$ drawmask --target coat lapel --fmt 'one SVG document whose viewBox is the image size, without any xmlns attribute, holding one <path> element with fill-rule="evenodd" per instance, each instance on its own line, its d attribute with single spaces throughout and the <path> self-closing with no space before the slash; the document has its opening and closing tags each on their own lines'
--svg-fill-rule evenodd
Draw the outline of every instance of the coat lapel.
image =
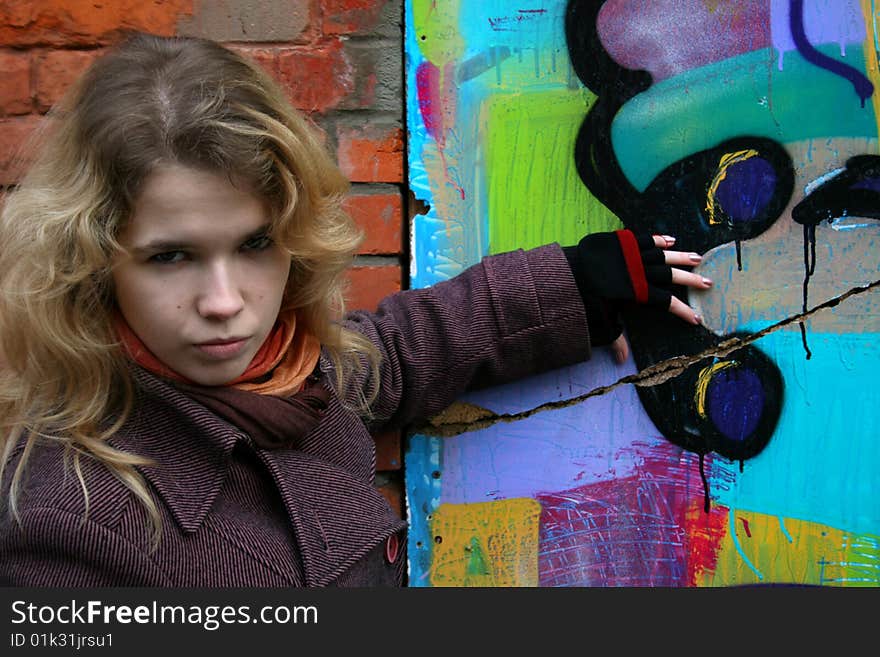
<svg viewBox="0 0 880 657">
<path fill-rule="evenodd" d="M 259 453 L 276 482 L 296 533 L 308 586 L 324 586 L 332 582 L 388 537 L 406 527 L 406 523 L 393 512 L 383 496 L 369 483 L 354 476 L 344 469 L 326 461 L 304 453 L 291 450 L 265 451 Z"/>
</svg>

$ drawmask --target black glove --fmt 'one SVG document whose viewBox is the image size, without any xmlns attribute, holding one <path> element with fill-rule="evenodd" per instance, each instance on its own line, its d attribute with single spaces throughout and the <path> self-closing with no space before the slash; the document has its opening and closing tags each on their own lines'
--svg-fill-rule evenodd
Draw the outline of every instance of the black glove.
<svg viewBox="0 0 880 657">
<path fill-rule="evenodd" d="M 598 346 L 611 343 L 621 334 L 623 328 L 619 313 L 621 306 L 627 303 L 641 303 L 668 309 L 671 299 L 672 269 L 665 262 L 663 250 L 656 246 L 651 235 L 635 235 L 630 229 L 586 235 L 577 246 L 563 248 L 584 304 L 589 328 L 591 345 Z"/>
</svg>

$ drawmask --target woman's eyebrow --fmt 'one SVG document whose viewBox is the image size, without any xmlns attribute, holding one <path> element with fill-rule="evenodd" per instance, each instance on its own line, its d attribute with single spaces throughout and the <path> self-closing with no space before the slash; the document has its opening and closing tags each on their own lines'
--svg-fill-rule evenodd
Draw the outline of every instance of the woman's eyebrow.
<svg viewBox="0 0 880 657">
<path fill-rule="evenodd" d="M 192 249 L 197 246 L 196 242 L 192 241 L 187 238 L 158 238 L 141 245 L 136 245 L 131 248 L 131 252 L 138 253 L 157 252 Z M 239 242 L 244 242 L 265 235 L 271 227 L 271 223 L 268 222 L 255 229 L 244 234 L 236 240 Z"/>
</svg>

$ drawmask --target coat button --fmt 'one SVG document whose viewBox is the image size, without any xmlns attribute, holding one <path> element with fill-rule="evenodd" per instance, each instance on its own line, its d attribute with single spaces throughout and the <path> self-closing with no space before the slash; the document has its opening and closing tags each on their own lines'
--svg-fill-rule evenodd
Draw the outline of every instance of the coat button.
<svg viewBox="0 0 880 657">
<path fill-rule="evenodd" d="M 390 564 L 395 563 L 399 553 L 399 538 L 397 534 L 393 534 L 386 540 L 385 549 L 385 555 L 386 561 Z"/>
</svg>

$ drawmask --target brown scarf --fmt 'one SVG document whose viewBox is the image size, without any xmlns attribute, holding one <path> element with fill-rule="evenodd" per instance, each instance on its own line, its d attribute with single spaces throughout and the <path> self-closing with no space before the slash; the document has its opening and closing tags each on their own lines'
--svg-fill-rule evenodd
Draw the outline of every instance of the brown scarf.
<svg viewBox="0 0 880 657">
<path fill-rule="evenodd" d="M 329 401 L 330 391 L 321 381 L 320 370 L 316 367 L 320 354 L 320 343 L 310 332 L 296 330 L 296 316 L 292 312 L 288 317 L 279 319 L 243 374 L 224 386 L 205 386 L 197 384 L 176 372 L 157 358 L 134 332 L 121 314 L 117 312 L 114 318 L 115 328 L 129 356 L 148 371 L 175 382 L 176 386 L 229 422 L 249 434 L 258 446 L 265 448 L 291 447 L 317 424 Z"/>
<path fill-rule="evenodd" d="M 234 387 L 212 387 L 178 383 L 174 385 L 227 421 L 247 433 L 259 447 L 266 449 L 285 448 L 295 448 L 298 442 L 317 425 L 328 405 L 330 391 L 321 381 L 321 377 L 317 373 L 308 377 L 299 391 L 291 397 L 281 397 L 259 394 Z"/>
</svg>

